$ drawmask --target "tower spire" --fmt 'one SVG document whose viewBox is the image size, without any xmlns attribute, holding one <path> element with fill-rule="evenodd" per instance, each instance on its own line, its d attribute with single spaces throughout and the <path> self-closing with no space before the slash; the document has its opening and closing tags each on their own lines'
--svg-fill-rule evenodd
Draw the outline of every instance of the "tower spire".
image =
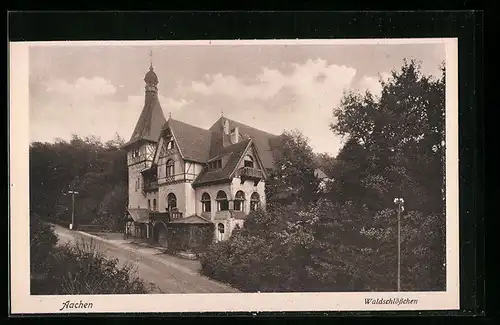
<svg viewBox="0 0 500 325">
<path fill-rule="evenodd" d="M 153 54 L 151 49 L 149 52 L 150 60 L 150 70 L 153 70 L 152 58 Z"/>
</svg>

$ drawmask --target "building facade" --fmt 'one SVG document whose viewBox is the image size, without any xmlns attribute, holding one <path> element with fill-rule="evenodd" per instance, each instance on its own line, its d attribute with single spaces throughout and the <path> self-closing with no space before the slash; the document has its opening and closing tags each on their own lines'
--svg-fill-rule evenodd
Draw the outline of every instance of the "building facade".
<svg viewBox="0 0 500 325">
<path fill-rule="evenodd" d="M 127 225 L 127 233 L 148 238 L 165 246 L 180 245 L 179 249 L 197 245 L 202 246 L 214 240 L 223 240 L 228 239 L 235 227 L 243 227 L 244 221 L 249 212 L 265 206 L 266 201 L 265 190 L 266 174 L 274 167 L 273 144 L 279 137 L 221 116 L 209 129 L 203 129 L 171 118 L 165 119 L 158 97 L 158 78 L 152 66 L 145 76 L 145 104 L 131 137 L 124 147 L 127 151 L 128 177 L 129 184 L 128 211 L 134 222 Z M 181 236 L 189 243 L 179 243 Z M 177 238 L 177 243 L 173 243 L 173 237 Z M 207 238 L 199 238 L 201 233 Z"/>
</svg>

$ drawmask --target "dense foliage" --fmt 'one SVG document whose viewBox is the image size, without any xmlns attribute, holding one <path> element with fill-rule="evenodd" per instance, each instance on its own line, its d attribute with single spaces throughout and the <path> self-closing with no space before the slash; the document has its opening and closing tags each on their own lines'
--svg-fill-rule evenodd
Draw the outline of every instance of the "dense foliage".
<svg viewBox="0 0 500 325">
<path fill-rule="evenodd" d="M 318 165 L 316 162 L 316 157 L 306 138 L 298 131 L 285 131 L 280 137 L 279 142 L 274 150 L 275 160 L 275 168 L 269 172 L 266 181 L 266 197 L 268 202 L 278 202 L 284 205 L 294 204 L 300 206 L 314 202 L 318 197 L 318 187 L 319 183 L 314 173 Z"/>
<path fill-rule="evenodd" d="M 88 137 L 83 139 L 75 135 L 70 142 L 59 140 L 54 143 L 47 143 L 35 142 L 31 144 L 29 153 L 30 161 L 30 210 L 48 220 L 68 225 L 71 221 L 72 200 L 71 195 L 67 195 L 68 190 L 75 190 L 80 193 L 75 199 L 75 224 L 100 224 L 111 230 L 123 229 L 121 224 L 127 204 L 127 175 L 126 152 L 120 148 L 124 142 L 119 136 L 114 140 L 104 143 L 92 137 Z"/>
<path fill-rule="evenodd" d="M 100 253 L 92 241 L 81 241 L 73 245 L 67 244 L 56 246 L 58 239 L 51 226 L 46 224 L 37 215 L 32 215 L 30 231 L 31 255 L 31 293 L 37 295 L 109 294 L 133 294 L 148 293 L 152 288 L 136 276 L 134 265 L 129 263 L 119 266 L 116 259 L 110 260 Z"/>
<path fill-rule="evenodd" d="M 280 166 L 267 184 L 268 206 L 248 216 L 243 229 L 233 234 L 230 240 L 214 244 L 208 253 L 202 256 L 202 274 L 229 283 L 244 291 L 395 291 L 397 281 L 397 214 L 393 200 L 397 196 L 405 199 L 405 209 L 401 216 L 401 290 L 445 290 L 445 284 L 444 115 L 444 68 L 442 78 L 436 79 L 421 75 L 419 63 L 405 61 L 401 69 L 393 72 L 388 81 L 380 80 L 383 89 L 380 97 L 369 93 L 346 93 L 340 105 L 333 112 L 336 122 L 330 126 L 332 131 L 347 138 L 346 144 L 334 160 L 324 155 L 315 156 L 311 154 L 306 141 L 296 134 L 284 134 L 287 140 L 278 162 Z M 334 179 L 320 196 L 310 175 L 314 160 L 321 163 Z"/>
</svg>

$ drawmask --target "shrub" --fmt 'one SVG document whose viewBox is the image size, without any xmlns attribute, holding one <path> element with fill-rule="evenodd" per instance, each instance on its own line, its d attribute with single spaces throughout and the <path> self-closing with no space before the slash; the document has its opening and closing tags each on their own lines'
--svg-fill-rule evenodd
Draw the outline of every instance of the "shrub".
<svg viewBox="0 0 500 325">
<path fill-rule="evenodd" d="M 48 294 L 63 295 L 86 294 L 142 294 L 147 293 L 152 289 L 152 285 L 147 284 L 136 276 L 136 269 L 134 265 L 130 263 L 126 263 L 120 267 L 117 259 L 108 259 L 101 253 L 97 249 L 96 245 L 92 240 L 88 241 L 79 240 L 74 246 L 68 243 L 54 249 L 49 258 L 49 266 L 45 280 L 35 288 L 32 288 L 33 294 Z"/>
<path fill-rule="evenodd" d="M 58 241 L 58 237 L 54 232 L 52 226 L 42 221 L 39 215 L 32 213 L 30 216 L 30 269 L 32 274 L 42 275 L 46 272 L 48 265 L 48 257 L 50 253 L 54 248 Z"/>
<path fill-rule="evenodd" d="M 394 210 L 380 211 L 374 219 L 373 227 L 364 227 L 360 220 L 366 219 L 363 210 L 349 203 L 340 205 L 325 201 L 303 210 L 295 210 L 289 207 L 272 207 L 267 211 L 260 210 L 250 214 L 245 222 L 245 227 L 234 233 L 229 240 L 213 244 L 201 258 L 201 273 L 216 280 L 228 283 L 242 291 L 253 292 L 310 291 L 314 292 L 329 291 L 345 292 L 360 291 L 395 291 L 397 266 L 396 255 L 396 239 L 394 229 Z M 407 290 L 443 290 L 444 268 L 438 268 L 442 253 L 437 250 L 442 244 L 433 242 L 433 238 L 439 237 L 432 233 L 441 231 L 445 227 L 437 225 L 445 218 L 429 218 L 418 212 L 413 211 L 402 217 L 402 289 Z"/>
<path fill-rule="evenodd" d="M 136 276 L 136 269 L 134 265 L 128 262 L 120 267 L 117 259 L 107 259 L 103 254 L 99 252 L 93 240 L 88 241 L 80 240 L 74 245 L 67 243 L 57 247 L 58 239 L 51 225 L 42 221 L 38 215 L 30 214 L 30 258 L 31 280 L 31 294 L 62 294 L 66 295 L 79 294 L 133 294 L 148 293 L 153 289 L 152 285 L 147 284 Z"/>
</svg>

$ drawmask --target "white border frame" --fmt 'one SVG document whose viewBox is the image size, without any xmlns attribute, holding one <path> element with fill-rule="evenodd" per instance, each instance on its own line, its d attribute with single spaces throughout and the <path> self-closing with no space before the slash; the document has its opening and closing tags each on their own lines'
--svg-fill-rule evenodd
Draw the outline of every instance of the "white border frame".
<svg viewBox="0 0 500 325">
<path fill-rule="evenodd" d="M 459 183 L 458 154 L 458 41 L 454 38 L 428 38 L 424 39 L 353 39 L 331 40 L 264 40 L 140 41 L 17 42 L 9 42 L 10 122 L 10 245 L 11 313 L 59 313 L 63 302 L 69 301 L 93 302 L 93 308 L 85 310 L 64 310 L 63 313 L 143 312 L 265 312 L 288 311 L 358 311 L 431 310 L 459 310 L 459 204 L 458 187 Z M 30 296 L 29 254 L 29 149 L 29 47 L 34 45 L 39 46 L 64 46 L 81 45 L 118 46 L 143 45 L 147 46 L 206 45 L 277 45 L 281 44 L 300 45 L 407 44 L 421 44 L 424 43 L 444 43 L 446 52 L 446 264 L 446 292 L 404 292 L 314 293 L 252 293 L 132 295 Z M 409 298 L 418 300 L 417 304 L 365 304 L 365 298 Z"/>
</svg>

